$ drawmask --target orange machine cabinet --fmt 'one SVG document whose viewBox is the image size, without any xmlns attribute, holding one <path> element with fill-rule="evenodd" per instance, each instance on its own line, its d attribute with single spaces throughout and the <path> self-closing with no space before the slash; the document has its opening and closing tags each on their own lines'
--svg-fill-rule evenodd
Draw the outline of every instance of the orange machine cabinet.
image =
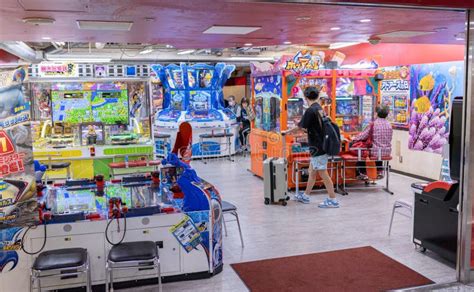
<svg viewBox="0 0 474 292">
<path fill-rule="evenodd" d="M 304 112 L 305 106 L 303 95 L 304 89 L 310 86 L 319 88 L 323 108 L 327 115 L 340 126 L 342 134 L 348 138 L 359 133 L 373 118 L 375 106 L 380 100 L 379 81 L 375 79 L 376 70 L 307 70 L 304 74 L 298 73 L 293 70 L 284 70 L 280 61 L 272 69 L 265 72 L 252 68 L 252 104 L 255 110 L 256 117 L 252 124 L 252 130 L 250 134 L 251 160 L 250 170 L 257 176 L 263 177 L 263 161 L 269 157 L 281 157 L 286 156 L 288 163 L 288 188 L 295 188 L 295 171 L 294 166 L 296 160 L 300 161 L 309 156 L 307 143 L 297 140 L 306 135 L 292 136 L 287 136 L 284 144 L 281 135 L 282 131 L 296 127 Z M 304 188 L 305 182 L 299 177 L 299 186 Z M 341 175 L 338 171 L 333 171 L 333 179 Z M 352 172 L 346 174 L 351 177 L 355 176 Z"/>
</svg>

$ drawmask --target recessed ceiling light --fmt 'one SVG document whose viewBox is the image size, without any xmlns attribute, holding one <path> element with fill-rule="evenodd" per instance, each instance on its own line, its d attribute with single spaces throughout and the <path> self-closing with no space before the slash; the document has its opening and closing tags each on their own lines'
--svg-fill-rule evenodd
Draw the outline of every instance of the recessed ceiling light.
<svg viewBox="0 0 474 292">
<path fill-rule="evenodd" d="M 247 26 L 219 26 L 215 25 L 210 27 L 202 33 L 207 34 L 226 34 L 241 35 L 245 35 L 255 31 L 261 29 L 261 27 Z"/>
<path fill-rule="evenodd" d="M 330 30 L 332 31 L 336 31 L 342 29 L 339 27 L 331 27 Z"/>
<path fill-rule="evenodd" d="M 51 40 L 51 37 L 45 36 L 41 38 L 43 39 L 41 40 Z"/>
<path fill-rule="evenodd" d="M 366 23 L 371 22 L 371 19 L 361 19 L 360 22 L 362 23 Z"/>
<path fill-rule="evenodd" d="M 250 43 L 245 43 L 244 46 L 252 46 L 254 44 Z"/>
<path fill-rule="evenodd" d="M 290 41 L 286 41 L 282 43 L 285 45 L 289 45 L 293 43 Z"/>
<path fill-rule="evenodd" d="M 76 63 L 109 63 L 112 59 L 108 57 L 91 57 L 77 56 L 67 55 L 57 56 L 51 55 L 53 56 L 46 56 L 47 61 L 62 61 L 60 62 L 68 61 Z"/>
<path fill-rule="evenodd" d="M 174 48 L 174 46 L 169 44 L 168 45 L 167 43 L 165 47 L 170 49 L 173 48 Z"/>
<path fill-rule="evenodd" d="M 76 20 L 79 29 L 88 30 L 99 30 L 122 31 L 130 31 L 133 24 L 133 22 L 129 21 L 103 21 L 83 20 Z"/>
<path fill-rule="evenodd" d="M 456 37 L 455 39 L 458 41 L 464 41 L 465 39 L 461 37 Z"/>
<path fill-rule="evenodd" d="M 146 17 L 143 19 L 147 22 L 151 22 L 155 21 L 155 18 L 153 17 Z"/>
<path fill-rule="evenodd" d="M 307 21 L 311 19 L 311 17 L 307 16 L 300 16 L 302 17 L 297 17 L 296 20 L 299 21 Z"/>
<path fill-rule="evenodd" d="M 195 49 L 192 49 L 188 50 L 184 50 L 176 53 L 179 55 L 191 54 L 192 53 L 196 51 Z"/>
</svg>

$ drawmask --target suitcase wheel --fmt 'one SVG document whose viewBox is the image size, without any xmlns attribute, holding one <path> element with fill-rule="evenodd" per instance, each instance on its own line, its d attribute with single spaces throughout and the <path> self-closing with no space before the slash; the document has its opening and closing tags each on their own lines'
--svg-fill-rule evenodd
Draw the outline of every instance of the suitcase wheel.
<svg viewBox="0 0 474 292">
<path fill-rule="evenodd" d="M 269 205 L 270 203 L 270 199 L 269 198 L 265 198 L 264 203 L 265 205 Z"/>
<path fill-rule="evenodd" d="M 286 206 L 287 205 L 287 201 L 285 200 L 282 201 L 282 206 Z"/>
</svg>

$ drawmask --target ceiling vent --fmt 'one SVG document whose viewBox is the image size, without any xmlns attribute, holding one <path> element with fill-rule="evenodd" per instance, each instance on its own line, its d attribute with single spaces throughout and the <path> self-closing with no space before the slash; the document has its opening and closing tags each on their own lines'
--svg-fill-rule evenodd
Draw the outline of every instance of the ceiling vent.
<svg viewBox="0 0 474 292">
<path fill-rule="evenodd" d="M 245 35 L 255 31 L 261 29 L 261 27 L 243 26 L 212 26 L 202 33 L 207 34 L 220 34 L 239 35 Z"/>
<path fill-rule="evenodd" d="M 79 28 L 79 29 L 86 30 L 99 30 L 120 31 L 130 31 L 133 24 L 133 22 L 127 21 L 102 21 L 82 20 L 77 20 L 77 24 Z"/>
</svg>

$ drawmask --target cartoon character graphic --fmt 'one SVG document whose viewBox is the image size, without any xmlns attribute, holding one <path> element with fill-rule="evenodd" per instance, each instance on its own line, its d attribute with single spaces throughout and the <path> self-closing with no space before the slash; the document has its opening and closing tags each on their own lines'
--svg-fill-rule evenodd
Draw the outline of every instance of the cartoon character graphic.
<svg viewBox="0 0 474 292">
<path fill-rule="evenodd" d="M 22 228 L 16 227 L 14 228 L 4 229 L 0 231 L 0 273 L 10 271 L 14 269 L 18 265 L 19 257 L 17 251 L 20 247 L 21 239 L 20 235 L 22 231 Z"/>
<path fill-rule="evenodd" d="M 16 85 L 0 89 L 0 119 L 4 119 L 12 115 L 12 114 L 16 114 L 15 110 L 20 107 L 25 105 L 26 101 L 23 95 L 22 86 L 21 84 Z"/>
<path fill-rule="evenodd" d="M 131 101 L 130 117 L 135 118 L 138 116 L 140 109 L 142 106 L 141 98 L 137 92 L 135 92 L 132 96 Z"/>
</svg>

